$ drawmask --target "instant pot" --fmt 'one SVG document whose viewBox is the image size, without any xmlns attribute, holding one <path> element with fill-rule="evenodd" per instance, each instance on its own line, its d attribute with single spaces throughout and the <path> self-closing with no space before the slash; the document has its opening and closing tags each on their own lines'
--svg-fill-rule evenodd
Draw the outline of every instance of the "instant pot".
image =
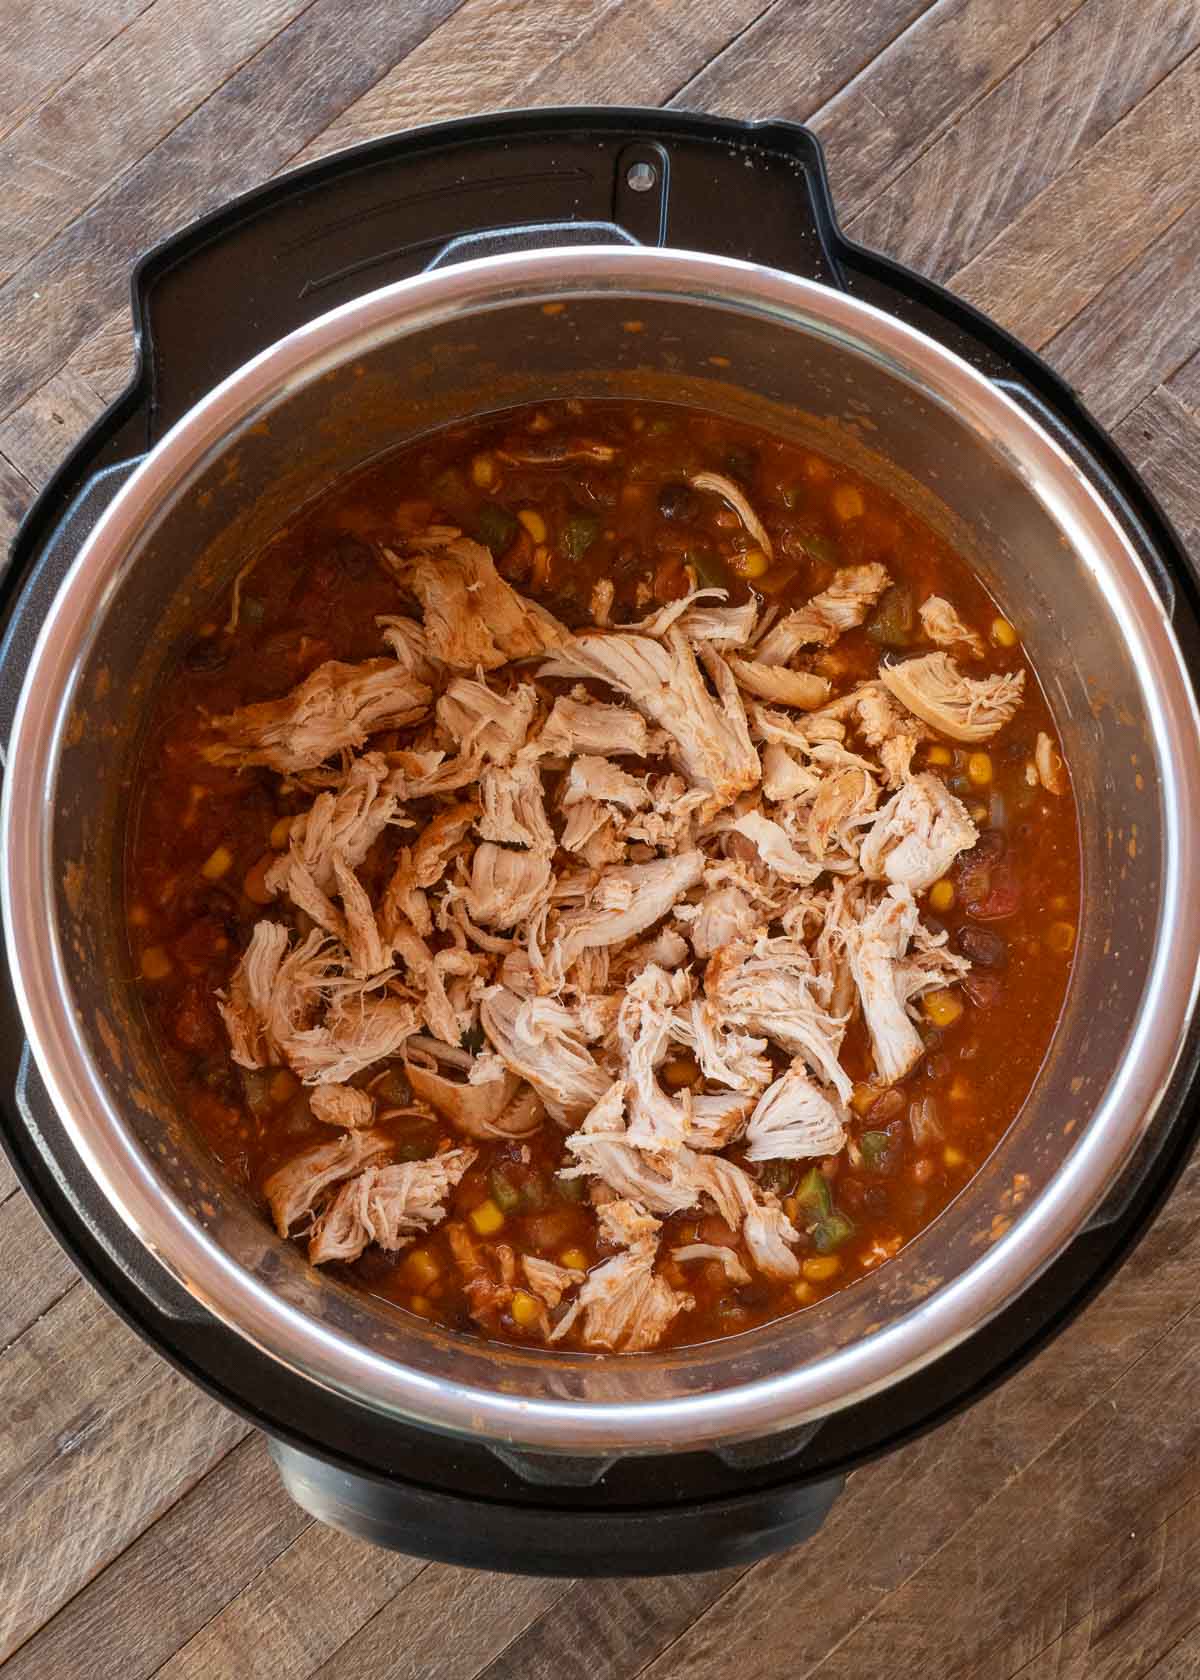
<svg viewBox="0 0 1200 1680">
<path fill-rule="evenodd" d="M 799 126 L 611 109 L 517 114 L 439 126 L 344 152 L 244 197 L 151 253 L 134 274 L 137 376 L 66 461 L 19 531 L 5 583 L 0 695 L 6 754 L 2 869 L 9 962 L 0 1075 L 4 1143 L 24 1186 L 87 1278 L 166 1359 L 265 1431 L 288 1492 L 318 1518 L 386 1546 L 486 1568 L 578 1575 L 709 1569 L 752 1559 L 814 1534 L 852 1469 L 966 1406 L 1046 1343 L 1131 1252 L 1194 1144 L 1200 854 L 1189 818 L 1200 805 L 1196 581 L 1177 539 L 1138 476 L 1057 377 L 995 325 L 925 280 L 850 242 L 836 229 L 817 141 Z M 516 403 L 568 395 L 684 401 L 810 440 L 905 496 L 964 550 L 1015 622 L 1047 689 L 1073 772 L 1082 832 L 1085 903 L 1065 1013 L 1026 1108 L 958 1199 L 891 1263 L 811 1309 L 719 1343 L 620 1358 L 491 1345 L 442 1330 L 314 1271 L 228 1183 L 178 1118 L 145 1029 L 122 929 L 122 823 L 150 687 L 206 601 L 297 508 L 347 472 L 434 426 Z"/>
</svg>

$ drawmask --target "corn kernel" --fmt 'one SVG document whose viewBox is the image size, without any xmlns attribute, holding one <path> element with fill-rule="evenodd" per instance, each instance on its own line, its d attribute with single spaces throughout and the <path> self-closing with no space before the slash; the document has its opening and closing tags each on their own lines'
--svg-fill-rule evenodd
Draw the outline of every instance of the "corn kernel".
<svg viewBox="0 0 1200 1680">
<path fill-rule="evenodd" d="M 415 1294 L 410 1298 L 409 1305 L 411 1310 L 418 1315 L 425 1317 L 431 1316 L 432 1310 L 431 1302 L 424 1296 L 419 1294 Z"/>
<path fill-rule="evenodd" d="M 541 307 L 541 312 L 547 316 L 555 316 L 564 312 L 566 307 L 565 303 L 556 301 L 544 303 Z"/>
<path fill-rule="evenodd" d="M 577 1247 L 572 1247 L 563 1251 L 560 1255 L 560 1264 L 571 1270 L 587 1271 L 589 1263 L 587 1256 L 583 1250 Z"/>
<path fill-rule="evenodd" d="M 928 750 L 928 763 L 942 767 L 949 767 L 953 762 L 953 754 L 950 749 L 940 745 L 934 745 Z"/>
<path fill-rule="evenodd" d="M 271 1102 L 278 1106 L 289 1100 L 299 1089 L 299 1081 L 289 1069 L 281 1068 L 273 1074 L 268 1086 L 268 1095 Z"/>
<path fill-rule="evenodd" d="M 791 1293 L 796 1302 L 800 1305 L 810 1304 L 815 1298 L 815 1292 L 811 1284 L 802 1279 L 793 1284 Z"/>
<path fill-rule="evenodd" d="M 841 1270 L 842 1264 L 841 1258 L 835 1254 L 804 1259 L 801 1266 L 803 1278 L 811 1283 L 819 1283 L 829 1281 Z"/>
<path fill-rule="evenodd" d="M 863 498 L 857 487 L 851 484 L 842 483 L 836 486 L 832 494 L 832 508 L 835 515 L 840 521 L 848 521 L 862 516 L 865 510 Z"/>
<path fill-rule="evenodd" d="M 228 873 L 233 863 L 233 856 L 229 848 L 222 844 L 217 847 L 209 856 L 201 867 L 201 873 L 204 878 L 210 880 L 218 880 Z"/>
<path fill-rule="evenodd" d="M 769 570 L 770 562 L 764 551 L 758 547 L 752 547 L 730 557 L 729 564 L 730 568 L 743 578 L 753 579 L 761 577 Z"/>
<path fill-rule="evenodd" d="M 435 1257 L 426 1249 L 419 1248 L 410 1252 L 405 1259 L 402 1268 L 406 1280 L 413 1286 L 426 1289 L 436 1282 L 440 1275 L 440 1267 Z"/>
<path fill-rule="evenodd" d="M 536 509 L 524 509 L 519 511 L 517 516 L 520 523 L 529 534 L 536 545 L 546 542 L 547 529 L 544 519 Z"/>
<path fill-rule="evenodd" d="M 163 980 L 171 971 L 172 964 L 165 950 L 160 946 L 149 946 L 142 953 L 140 966 L 143 977 L 151 981 Z"/>
<path fill-rule="evenodd" d="M 553 423 L 550 417 L 542 411 L 537 411 L 528 422 L 528 429 L 533 432 L 540 433 L 552 429 Z M 564 306 L 559 305 L 559 311 Z"/>
<path fill-rule="evenodd" d="M 831 469 L 828 462 L 822 457 L 817 455 L 806 455 L 804 462 L 804 469 L 805 475 L 812 483 L 819 483 L 827 481 L 831 475 Z"/>
<path fill-rule="evenodd" d="M 967 1158 L 963 1151 L 953 1145 L 946 1145 L 943 1150 L 943 1160 L 946 1167 L 950 1169 L 958 1169 L 966 1164 Z"/>
<path fill-rule="evenodd" d="M 1002 617 L 997 617 L 993 622 L 991 628 L 991 636 L 994 642 L 1001 647 L 1010 648 L 1015 647 L 1019 639 L 1017 632 L 1011 623 Z"/>
<path fill-rule="evenodd" d="M 270 850 L 261 856 L 246 874 L 243 880 L 243 892 L 253 903 L 264 906 L 272 902 L 275 895 L 273 890 L 269 889 L 266 882 L 266 875 L 278 861 L 278 854 Z"/>
<path fill-rule="evenodd" d="M 489 1236 L 497 1233 L 504 1226 L 505 1216 L 496 1203 L 489 1198 L 469 1213 L 468 1218 L 479 1236 Z"/>
<path fill-rule="evenodd" d="M 143 927 L 148 925 L 150 919 L 149 912 L 145 906 L 140 904 L 134 904 L 128 909 L 127 918 L 130 925 L 136 927 Z"/>
<path fill-rule="evenodd" d="M 498 473 L 496 463 L 492 455 L 485 452 L 474 455 L 471 464 L 471 477 L 475 485 L 483 489 L 493 489 L 498 481 Z"/>
<path fill-rule="evenodd" d="M 538 1324 L 544 1311 L 542 1303 L 533 1295 L 519 1288 L 514 1294 L 511 1306 L 511 1315 L 515 1323 L 523 1328 L 533 1328 Z"/>
<path fill-rule="evenodd" d="M 959 1075 L 952 1080 L 947 1092 L 948 1098 L 953 1104 L 962 1104 L 971 1100 L 972 1090 L 970 1083 Z"/>
<path fill-rule="evenodd" d="M 955 894 L 953 883 L 944 878 L 934 883 L 930 890 L 929 897 L 930 906 L 935 912 L 943 913 L 949 910 L 954 904 Z"/>
<path fill-rule="evenodd" d="M 986 824 L 989 818 L 989 809 L 986 805 L 980 804 L 975 804 L 970 809 L 969 814 L 974 822 L 978 825 Z"/>
<path fill-rule="evenodd" d="M 667 1062 L 664 1066 L 662 1072 L 663 1083 L 670 1089 L 678 1089 L 691 1084 L 699 1073 L 698 1063 L 690 1056 L 679 1056 Z"/>
<path fill-rule="evenodd" d="M 989 754 L 985 752 L 977 752 L 969 755 L 967 763 L 967 773 L 970 780 L 975 786 L 986 786 L 992 781 L 993 769 L 992 762 Z"/>
<path fill-rule="evenodd" d="M 936 1027 L 945 1028 L 957 1021 L 963 1012 L 963 1005 L 960 999 L 953 991 L 946 989 L 938 989 L 924 995 L 923 1006 L 926 1017 Z"/>
<path fill-rule="evenodd" d="M 878 1098 L 880 1093 L 877 1087 L 866 1083 L 860 1083 L 855 1086 L 850 1100 L 850 1105 L 859 1116 L 865 1115 L 870 1109 Z"/>
<path fill-rule="evenodd" d="M 269 838 L 270 845 L 275 850 L 285 850 L 289 844 L 292 825 L 294 818 L 289 816 L 279 818 L 272 827 Z"/>
<path fill-rule="evenodd" d="M 1073 924 L 1063 921 L 1058 921 L 1051 924 L 1044 935 L 1045 943 L 1050 950 L 1058 954 L 1066 954 L 1070 952 L 1075 942 L 1075 929 Z"/>
</svg>

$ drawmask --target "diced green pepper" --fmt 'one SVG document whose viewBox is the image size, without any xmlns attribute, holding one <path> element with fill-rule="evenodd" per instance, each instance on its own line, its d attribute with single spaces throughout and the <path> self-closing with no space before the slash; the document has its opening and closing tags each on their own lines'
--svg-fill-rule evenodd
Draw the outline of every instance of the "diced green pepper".
<svg viewBox="0 0 1200 1680">
<path fill-rule="evenodd" d="M 793 1163 L 783 1160 L 773 1160 L 765 1163 L 759 1171 L 758 1183 L 764 1190 L 774 1192 L 782 1196 L 787 1194 L 791 1188 L 796 1170 Z"/>
<path fill-rule="evenodd" d="M 243 596 L 240 603 L 241 618 L 248 624 L 254 625 L 262 622 L 265 615 L 265 604 L 255 596 Z"/>
<path fill-rule="evenodd" d="M 701 548 L 685 550 L 684 563 L 691 566 L 695 573 L 698 586 L 707 587 L 723 587 L 728 582 L 723 564 L 711 550 Z"/>
<path fill-rule="evenodd" d="M 819 534 L 801 534 L 796 540 L 811 558 L 825 564 L 835 563 L 837 557 L 836 545 L 828 538 Z"/>
<path fill-rule="evenodd" d="M 585 514 L 574 514 L 567 519 L 563 535 L 563 550 L 568 559 L 577 562 L 582 560 L 598 536 L 600 529 L 600 520 L 594 516 Z"/>
<path fill-rule="evenodd" d="M 420 1130 L 409 1133 L 393 1146 L 392 1155 L 396 1161 L 409 1162 L 427 1159 L 432 1155 L 436 1146 L 436 1134 L 431 1130 Z"/>
<path fill-rule="evenodd" d="M 520 1206 L 522 1199 L 521 1191 L 497 1168 L 489 1173 L 489 1186 L 492 1199 L 501 1210 L 506 1213 L 512 1212 Z"/>
<path fill-rule="evenodd" d="M 795 1198 L 800 1207 L 820 1221 L 824 1219 L 832 1212 L 832 1194 L 828 1182 L 818 1168 L 812 1168 L 804 1175 L 795 1194 Z"/>
<path fill-rule="evenodd" d="M 874 613 L 866 624 L 866 634 L 876 643 L 889 646 L 907 646 L 911 638 L 914 622 L 913 592 L 905 585 L 894 585 L 884 592 Z"/>
<path fill-rule="evenodd" d="M 477 540 L 490 549 L 494 556 L 500 556 L 507 552 L 519 530 L 519 521 L 511 511 L 496 502 L 484 502 L 475 515 L 475 529 Z"/>
<path fill-rule="evenodd" d="M 578 1203 L 585 1199 L 587 1192 L 587 1183 L 585 1178 L 581 1177 L 565 1179 L 556 1175 L 553 1182 L 556 1191 L 565 1201 Z"/>
<path fill-rule="evenodd" d="M 838 1210 L 833 1210 L 829 1216 L 814 1227 L 811 1234 L 815 1245 L 819 1252 L 828 1253 L 837 1249 L 854 1234 L 855 1226 L 849 1218 Z"/>
<path fill-rule="evenodd" d="M 724 463 L 725 470 L 728 475 L 747 484 L 753 479 L 756 462 L 753 452 L 747 449 L 736 447 L 727 452 Z"/>
<path fill-rule="evenodd" d="M 644 434 L 646 438 L 655 438 L 670 435 L 676 428 L 676 421 L 663 416 L 657 416 L 648 423 Z"/>
<path fill-rule="evenodd" d="M 473 498 L 462 473 L 457 468 L 448 468 L 435 478 L 430 487 L 433 500 L 439 508 L 459 519 L 465 518 L 469 511 Z"/>
<path fill-rule="evenodd" d="M 893 1142 L 891 1134 L 881 1131 L 868 1131 L 859 1138 L 859 1145 L 867 1165 L 874 1170 L 881 1170 L 887 1165 Z"/>
</svg>

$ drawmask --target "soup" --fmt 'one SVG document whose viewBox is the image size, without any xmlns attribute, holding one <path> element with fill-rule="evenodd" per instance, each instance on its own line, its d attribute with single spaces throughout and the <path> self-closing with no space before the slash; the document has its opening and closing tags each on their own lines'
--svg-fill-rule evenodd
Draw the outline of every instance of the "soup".
<svg viewBox="0 0 1200 1680">
<path fill-rule="evenodd" d="M 697 411 L 645 404 L 567 402 L 513 411 L 428 436 L 337 487 L 252 558 L 203 619 L 160 686 L 137 775 L 127 870 L 129 939 L 150 1026 L 181 1107 L 230 1175 L 311 1258 L 359 1288 L 458 1331 L 579 1351 L 631 1352 L 725 1337 L 809 1305 L 885 1264 L 963 1188 L 1022 1106 L 1048 1047 L 1067 987 L 1079 905 L 1078 834 L 1067 766 L 1021 637 L 959 555 L 906 507 L 814 450 Z"/>
</svg>

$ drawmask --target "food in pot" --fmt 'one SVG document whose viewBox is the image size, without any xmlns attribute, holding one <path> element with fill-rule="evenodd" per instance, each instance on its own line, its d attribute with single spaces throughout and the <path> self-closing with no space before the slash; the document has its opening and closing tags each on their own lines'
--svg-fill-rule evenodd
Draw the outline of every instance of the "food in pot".
<svg viewBox="0 0 1200 1680">
<path fill-rule="evenodd" d="M 128 881 L 130 938 L 147 1012 L 182 1106 L 228 1170 L 317 1265 L 450 1328 L 568 1349 L 632 1351 L 722 1337 L 816 1302 L 890 1260 L 962 1188 L 1022 1105 L 1049 1043 L 1066 989 L 1078 912 L 1078 843 L 1068 770 L 1019 634 L 958 556 L 908 509 L 823 455 L 745 426 L 682 408 L 570 402 L 510 413 L 424 439 L 325 496 L 245 566 L 162 683 L 140 767 Z"/>
</svg>

